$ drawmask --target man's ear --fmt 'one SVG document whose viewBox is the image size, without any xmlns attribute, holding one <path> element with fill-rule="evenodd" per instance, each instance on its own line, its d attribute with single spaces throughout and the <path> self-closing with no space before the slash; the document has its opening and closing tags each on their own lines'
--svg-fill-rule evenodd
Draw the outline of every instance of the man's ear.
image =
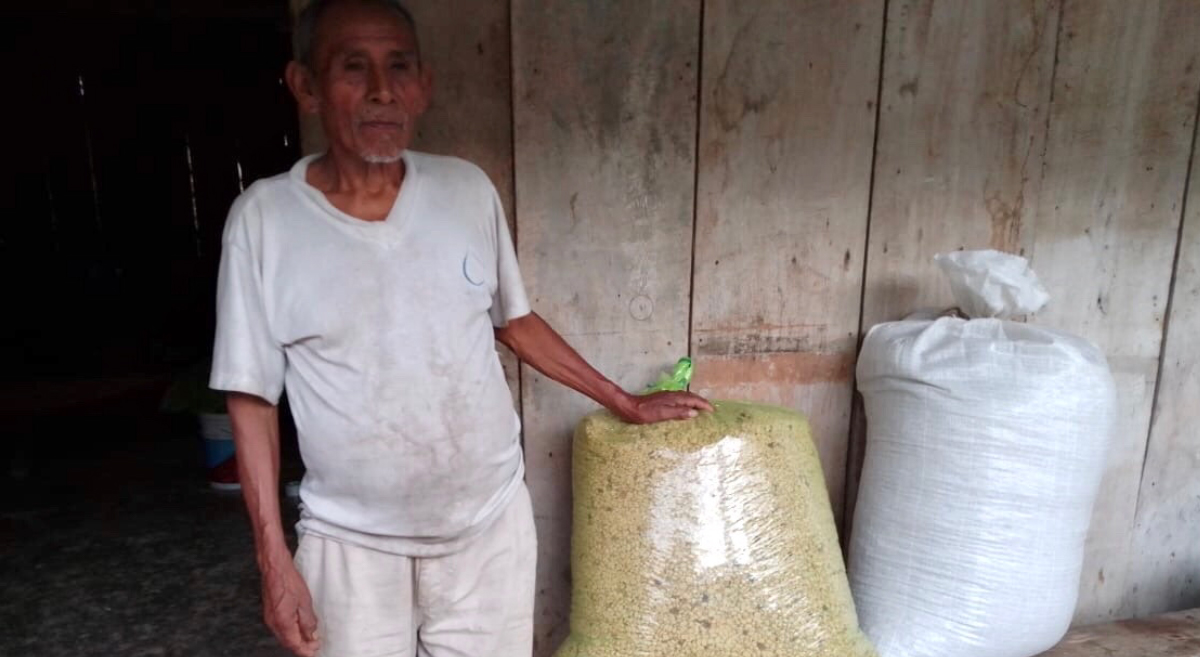
<svg viewBox="0 0 1200 657">
<path fill-rule="evenodd" d="M 320 104 L 316 91 L 313 76 L 308 67 L 294 60 L 288 63 L 285 72 L 285 77 L 288 87 L 295 98 L 301 111 L 307 114 L 319 114 Z"/>
</svg>

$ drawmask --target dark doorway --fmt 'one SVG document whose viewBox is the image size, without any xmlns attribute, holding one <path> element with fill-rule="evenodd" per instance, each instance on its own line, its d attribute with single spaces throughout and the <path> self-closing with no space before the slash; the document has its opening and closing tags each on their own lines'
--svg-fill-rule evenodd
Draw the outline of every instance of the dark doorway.
<svg viewBox="0 0 1200 657">
<path fill-rule="evenodd" d="M 287 0 L 126 2 L 23 3 L 20 9 L 6 8 L 11 148 L 5 160 L 4 216 L 0 221 L 0 268 L 5 290 L 0 364 L 0 654 L 55 655 L 283 655 L 258 619 L 257 574 L 240 498 L 209 491 L 191 418 L 160 413 L 163 393 L 178 376 L 205 362 L 213 340 L 215 282 L 224 220 L 232 200 L 254 180 L 285 171 L 300 155 L 295 107 L 279 78 L 291 52 Z"/>
<path fill-rule="evenodd" d="M 290 52 L 286 2 L 226 3 L 240 7 L 237 14 L 187 9 L 188 2 L 170 2 L 170 11 L 103 12 L 95 8 L 19 17 L 13 54 L 18 118 L 13 133 L 14 199 L 0 233 L 0 260 L 9 289 L 9 320 L 2 326 L 6 343 L 22 345 L 0 356 L 5 381 L 58 377 L 118 377 L 158 374 L 200 358 L 209 349 L 213 322 L 213 288 L 225 215 L 239 191 L 256 179 L 283 171 L 299 156 L 296 112 L 280 77 Z"/>
</svg>

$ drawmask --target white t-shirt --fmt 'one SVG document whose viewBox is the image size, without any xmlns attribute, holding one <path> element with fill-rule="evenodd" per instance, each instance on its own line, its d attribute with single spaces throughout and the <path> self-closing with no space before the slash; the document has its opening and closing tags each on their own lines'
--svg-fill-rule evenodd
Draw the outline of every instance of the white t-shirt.
<svg viewBox="0 0 1200 657">
<path fill-rule="evenodd" d="M 385 221 L 367 223 L 337 210 L 305 177 L 312 156 L 301 159 L 290 172 L 255 183 L 233 203 L 225 229 L 218 287 L 218 317 L 211 388 L 253 394 L 275 404 L 286 384 L 307 471 L 300 490 L 303 509 L 299 529 L 336 540 L 410 556 L 446 554 L 488 527 L 524 479 L 518 419 L 495 347 L 493 327 L 531 312 L 502 207 L 493 185 L 481 169 L 461 159 L 405 152 L 406 173 L 397 201 Z"/>
</svg>

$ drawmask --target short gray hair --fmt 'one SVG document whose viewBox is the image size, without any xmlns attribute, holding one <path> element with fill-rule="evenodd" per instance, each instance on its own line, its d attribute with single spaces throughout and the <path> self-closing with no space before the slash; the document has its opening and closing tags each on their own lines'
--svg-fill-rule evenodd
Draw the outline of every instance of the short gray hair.
<svg viewBox="0 0 1200 657">
<path fill-rule="evenodd" d="M 416 37 L 416 23 L 410 11 L 398 0 L 311 0 L 298 15 L 293 34 L 293 50 L 295 59 L 315 73 L 315 63 L 316 36 L 320 21 L 328 11 L 339 5 L 352 3 L 379 7 L 393 12 L 409 25 Z"/>
</svg>

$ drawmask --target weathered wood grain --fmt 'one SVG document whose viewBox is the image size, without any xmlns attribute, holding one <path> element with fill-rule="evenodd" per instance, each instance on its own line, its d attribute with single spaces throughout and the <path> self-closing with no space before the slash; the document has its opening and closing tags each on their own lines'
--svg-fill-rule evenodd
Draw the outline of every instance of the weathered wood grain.
<svg viewBox="0 0 1200 657">
<path fill-rule="evenodd" d="M 841 518 L 852 375 L 859 316 L 883 16 L 883 2 L 848 3 L 828 0 L 743 2 L 711 0 L 705 4 L 705 21 L 692 329 L 691 343 L 697 362 L 695 389 L 704 394 L 790 406 L 810 416 L 836 517 Z"/>
<path fill-rule="evenodd" d="M 1199 35 L 1200 6 L 1187 0 L 1141 2 L 1069 0 L 1064 7 L 1040 201 L 1031 250 L 1032 264 L 1053 297 L 1048 307 L 1031 321 L 1080 335 L 1098 344 L 1107 356 L 1118 384 L 1118 423 L 1089 533 L 1076 622 L 1085 623 L 1128 617 L 1135 610 L 1126 596 L 1138 583 L 1132 565 L 1143 557 L 1130 551 L 1173 263 L 1200 82 L 1200 38 L 1179 38 L 1183 34 Z"/>
<path fill-rule="evenodd" d="M 687 350 L 695 164 L 697 71 L 699 60 L 700 2 L 673 0 L 590 3 L 519 0 L 513 3 L 513 36 L 517 201 L 521 256 L 534 307 L 595 365 L 623 386 L 642 387 Z M 565 636 L 569 603 L 570 470 L 571 436 L 574 425 L 594 404 L 527 369 L 523 377 L 528 481 L 533 497 L 540 542 L 535 627 L 535 655 L 549 655 Z"/>
<path fill-rule="evenodd" d="M 434 79 L 433 103 L 419 124 L 413 147 L 419 150 L 462 157 L 478 165 L 486 171 L 499 192 L 512 226 L 513 222 L 512 85 L 508 0 L 407 0 L 417 22 L 423 61 L 432 68 Z"/>
<path fill-rule="evenodd" d="M 1200 144 L 1193 135 L 1191 173 L 1168 313 L 1156 400 L 1138 498 L 1127 590 L 1122 610 L 1136 617 L 1200 606 L 1200 408 L 1196 408 L 1200 395 Z M 1200 7 L 1189 16 L 1191 33 L 1200 40 Z M 1200 75 L 1200 66 L 1192 66 L 1192 75 Z"/>
<path fill-rule="evenodd" d="M 1031 237 L 1023 228 L 1037 206 L 1059 7 L 1055 0 L 1020 2 L 900 0 L 889 3 L 878 144 L 864 306 L 864 330 L 877 322 L 895 320 L 923 306 L 944 307 L 952 304 L 948 287 L 931 259 L 936 253 L 963 248 L 992 248 L 1019 253 Z"/>
</svg>

